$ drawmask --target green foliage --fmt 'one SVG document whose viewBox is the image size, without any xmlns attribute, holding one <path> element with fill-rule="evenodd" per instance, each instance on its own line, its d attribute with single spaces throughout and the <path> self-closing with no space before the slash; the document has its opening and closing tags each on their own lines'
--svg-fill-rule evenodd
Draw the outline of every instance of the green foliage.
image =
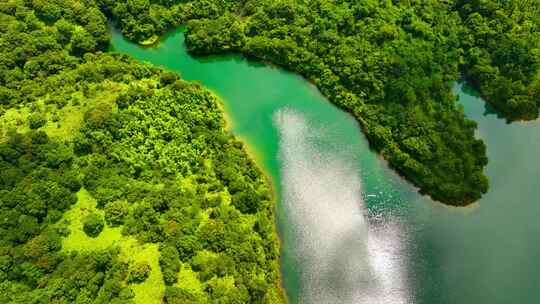
<svg viewBox="0 0 540 304">
<path fill-rule="evenodd" d="M 128 38 L 141 42 L 161 34 L 172 26 L 189 21 L 186 40 L 192 53 L 201 54 L 235 51 L 283 66 L 308 78 L 334 103 L 356 116 L 373 147 L 389 161 L 390 165 L 432 197 L 446 203 L 458 205 L 470 203 L 487 191 L 488 181 L 482 171 L 487 162 L 485 145 L 474 137 L 475 124 L 465 118 L 451 91 L 451 82 L 458 78 L 460 69 L 502 113 L 511 118 L 536 118 L 540 89 L 538 70 L 538 4 L 534 1 L 308 1 L 198 1 L 150 0 L 26 1 L 10 0 L 0 2 L 0 113 L 15 112 L 26 120 L 14 125 L 20 133 L 3 131 L 6 135 L 0 146 L 0 218 L 5 219 L 0 225 L 0 301 L 10 303 L 48 302 L 53 303 L 130 303 L 142 294 L 145 283 L 168 285 L 152 293 L 168 303 L 272 303 L 284 301 L 277 284 L 279 280 L 279 250 L 274 228 L 272 198 L 267 184 L 238 141 L 224 130 L 225 125 L 216 97 L 196 84 L 184 81 L 176 74 L 136 62 L 126 56 L 100 53 L 108 46 L 107 16 L 114 19 Z M 97 201 L 97 208 L 103 208 L 106 220 L 120 239 L 120 232 L 156 249 L 152 265 L 123 263 L 117 250 L 62 253 L 61 246 L 65 231 L 59 219 L 75 203 L 82 184 Z M 82 230 L 95 236 L 104 228 L 103 217 L 85 217 Z M 195 288 L 177 279 L 188 272 Z"/>
<path fill-rule="evenodd" d="M 103 218 L 99 215 L 95 213 L 91 213 L 84 218 L 82 222 L 83 224 L 83 229 L 86 234 L 91 237 L 96 237 L 102 232 L 104 227 L 104 223 Z"/>
<path fill-rule="evenodd" d="M 1 161 L 0 186 L 0 215 L 4 220 L 0 226 L 0 298 L 3 303 L 30 303 L 37 299 L 46 303 L 56 302 L 65 303 L 94 300 L 108 302 L 114 299 L 120 303 L 130 303 L 129 294 L 119 283 L 125 278 L 126 266 L 118 261 L 115 252 L 95 252 L 91 254 L 74 253 L 68 257 L 60 251 L 63 232 L 55 227 L 61 216 L 77 199 L 75 194 L 80 187 L 76 171 L 72 166 L 70 151 L 64 144 L 51 142 L 44 131 L 32 131 L 24 134 L 11 133 L 6 143 L 0 144 Z M 50 161 L 51 156 L 60 150 L 67 154 L 58 158 L 63 161 Z M 104 277 L 112 278 L 105 282 Z"/>
<path fill-rule="evenodd" d="M 321 92 L 337 105 L 353 113 L 361 124 L 373 147 L 383 154 L 394 168 L 432 197 L 448 204 L 461 205 L 477 200 L 486 190 L 486 179 L 482 172 L 486 157 L 474 136 L 474 126 L 456 106 L 450 83 L 458 78 L 460 69 L 466 78 L 479 88 L 483 96 L 508 119 L 536 119 L 540 103 L 540 41 L 537 37 L 540 21 L 539 0 L 523 1 L 321 1 L 196 1 L 166 2 L 154 0 L 132 2 L 101 0 L 107 12 L 120 20 L 119 24 L 127 38 L 139 41 L 160 34 L 173 25 L 188 22 L 186 41 L 191 52 L 202 55 L 234 51 L 277 64 L 299 73 L 315 83 Z M 463 158 L 463 164 L 457 164 Z"/>
<path fill-rule="evenodd" d="M 136 236 L 140 241 L 161 243 L 159 263 L 164 282 L 169 285 L 183 283 L 177 281 L 182 265 L 193 266 L 205 284 L 210 284 L 209 278 L 222 272 L 222 264 L 214 263 L 202 268 L 195 268 L 193 258 L 203 251 L 231 252 L 227 259 L 230 278 L 243 292 L 240 299 L 262 301 L 269 293 L 279 295 L 276 284 L 279 272 L 277 266 L 277 242 L 272 221 L 261 222 L 260 233 L 253 231 L 252 218 L 273 218 L 269 190 L 261 174 L 236 140 L 224 131 L 224 121 L 218 106 L 216 97 L 196 84 L 185 83 L 180 89 L 176 84 L 180 80 L 164 81 L 163 71 L 154 70 L 153 82 L 133 83 L 116 98 L 123 105 L 103 111 L 90 110 L 85 117 L 85 124 L 80 130 L 81 134 L 75 141 L 84 141 L 84 153 L 79 153 L 79 161 L 84 175 L 83 184 L 98 201 L 98 207 L 104 208 L 107 220 L 111 223 L 123 218 L 123 233 Z M 245 280 L 245 276 L 260 277 L 266 288 L 261 294 Z M 220 199 L 210 204 L 209 198 L 230 197 L 231 193 L 238 194 L 232 202 Z M 234 252 L 240 252 L 243 258 L 234 258 Z M 91 117 L 107 117 L 98 120 Z M 224 225 L 230 227 L 226 232 Z M 169 79 L 178 79 L 176 75 Z"/>
<path fill-rule="evenodd" d="M 201 303 L 200 298 L 189 291 L 184 289 L 172 286 L 167 286 L 165 293 L 165 302 L 168 304 L 194 304 Z"/>
<path fill-rule="evenodd" d="M 187 16 L 196 16 L 199 18 L 216 18 L 239 7 L 238 1 L 226 0 L 220 0 L 214 1 L 210 0 L 196 1 L 162 0 L 133 0 L 127 1 L 105 0 L 96 0 L 100 6 L 104 8 L 105 13 L 117 21 L 124 35 L 130 39 L 140 43 L 162 34 L 173 25 L 177 25 L 186 20 Z"/>
<path fill-rule="evenodd" d="M 87 125 L 92 128 L 100 128 L 105 126 L 110 123 L 112 112 L 112 108 L 110 104 L 104 103 L 100 103 L 90 108 L 84 115 L 84 120 Z"/>
<path fill-rule="evenodd" d="M 30 129 L 37 129 L 45 125 L 47 121 L 46 117 L 41 113 L 33 113 L 28 117 L 28 121 Z"/>
<path fill-rule="evenodd" d="M 176 73 L 167 71 L 167 72 L 162 73 L 160 80 L 161 84 L 165 86 L 168 85 L 172 84 L 176 81 L 178 80 L 178 76 Z"/>
<path fill-rule="evenodd" d="M 229 51 L 238 51 L 250 56 L 274 63 L 299 73 L 313 82 L 330 101 L 350 112 L 358 119 L 373 148 L 379 151 L 395 169 L 420 188 L 421 192 L 447 204 L 464 205 L 479 199 L 487 190 L 487 180 L 482 171 L 486 164 L 485 150 L 476 148 L 483 143 L 474 138 L 475 124 L 465 118 L 463 113 L 455 104 L 451 83 L 459 77 L 460 47 L 461 20 L 450 4 L 438 1 L 363 1 L 359 2 L 341 1 L 311 1 L 307 3 L 295 1 L 246 1 L 233 11 L 218 18 L 203 19 L 188 15 L 188 28 L 186 42 L 190 51 L 196 54 L 208 54 Z M 233 203 L 247 211 L 250 193 L 233 195 Z M 453 185 L 451 189 L 441 185 Z M 233 33 L 237 39 L 230 38 Z"/>
<path fill-rule="evenodd" d="M 106 205 L 105 210 L 105 217 L 107 224 L 114 227 L 115 226 L 121 225 L 124 223 L 125 219 L 129 213 L 129 206 L 127 202 L 122 200 L 123 201 L 115 201 L 110 203 Z"/>
<path fill-rule="evenodd" d="M 519 0 L 503 1 L 466 1 L 458 0 L 456 6 L 464 22 L 465 28 L 463 43 L 465 62 L 463 69 L 466 76 L 480 91 L 483 96 L 503 115 L 510 120 L 533 120 L 538 118 L 540 102 L 540 40 L 538 36 L 540 29 L 540 1 L 536 0 L 524 1 Z"/>
<path fill-rule="evenodd" d="M 458 79 L 460 69 L 465 69 L 463 35 L 466 31 L 460 14 L 456 10 L 461 1 L 352 1 L 227 1 L 120 1 L 100 0 L 106 12 L 119 20 L 119 26 L 128 38 L 138 42 L 160 34 L 173 25 L 188 22 L 186 42 L 191 53 L 203 55 L 234 51 L 282 66 L 302 75 L 314 83 L 333 103 L 350 112 L 358 119 L 372 146 L 388 160 L 391 166 L 433 198 L 452 205 L 466 205 L 480 198 L 487 190 L 487 179 L 483 173 L 486 162 L 485 149 L 476 149 L 483 143 L 474 138 L 475 126 L 456 105 L 451 83 Z M 514 94 L 499 83 L 499 92 L 512 108 L 514 114 L 534 111 L 533 98 L 522 98 L 524 94 Z M 241 194 L 233 194 L 233 204 L 244 212 L 256 212 L 249 204 L 253 195 L 240 187 Z M 235 192 L 243 180 L 227 180 L 228 189 Z M 539 95 L 540 89 L 523 89 L 533 95 Z"/>
<path fill-rule="evenodd" d="M 179 257 L 178 251 L 177 251 L 176 247 L 169 245 L 165 245 L 160 248 L 160 257 L 159 261 L 162 271 L 164 280 L 167 285 L 170 285 L 176 283 L 178 273 L 180 269 L 181 263 Z"/>
<path fill-rule="evenodd" d="M 151 270 L 151 266 L 146 262 L 138 262 L 133 265 L 130 270 L 128 278 L 128 282 L 139 283 L 143 282 L 149 277 Z"/>
<path fill-rule="evenodd" d="M 258 202 L 264 198 L 259 198 L 254 190 L 248 188 L 246 191 L 238 192 L 233 194 L 232 199 L 232 204 L 242 212 L 250 214 L 256 213 L 260 203 Z"/>
<path fill-rule="evenodd" d="M 51 165 L 48 160 L 50 152 L 63 145 L 49 142 L 47 136 L 43 133 L 38 131 L 24 134 L 12 133 L 9 138 L 7 143 L 0 144 L 0 150 L 2 174 L 0 176 L 0 193 L 1 197 L 0 214 L 6 219 L 0 228 L 2 239 L 8 243 L 23 244 L 44 229 L 49 222 L 54 222 L 58 220 L 58 215 L 76 201 L 75 193 L 78 189 L 68 161 L 59 167 Z"/>
<path fill-rule="evenodd" d="M 43 303 L 72 303 L 97 302 L 107 303 L 111 302 L 127 304 L 131 303 L 132 293 L 120 283 L 125 278 L 127 271 L 127 265 L 116 259 L 117 253 L 113 251 L 97 251 L 90 254 L 77 253 L 67 258 L 57 255 L 50 255 L 32 264 L 27 262 L 15 267 L 22 272 L 27 279 L 43 276 L 39 269 L 43 263 L 49 261 L 53 261 L 55 267 L 52 267 L 52 271 L 47 271 L 47 277 L 40 279 L 39 284 L 32 287 L 27 286 L 28 282 L 20 279 L 16 281 L 9 280 L 0 285 L 0 297 L 7 303 L 32 303 L 37 299 Z M 105 278 L 110 278 L 104 283 Z"/>
</svg>

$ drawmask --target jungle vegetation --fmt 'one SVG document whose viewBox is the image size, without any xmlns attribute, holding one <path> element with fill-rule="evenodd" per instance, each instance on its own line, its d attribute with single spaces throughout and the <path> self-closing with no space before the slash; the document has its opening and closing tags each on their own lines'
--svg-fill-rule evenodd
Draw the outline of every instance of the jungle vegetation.
<svg viewBox="0 0 540 304">
<path fill-rule="evenodd" d="M 203 38 L 207 40 L 198 47 L 194 43 L 191 49 L 197 53 L 212 53 L 230 50 L 237 51 L 243 49 L 244 54 L 253 54 L 253 47 L 243 45 L 254 37 L 275 39 L 299 52 L 308 50 L 320 56 L 312 47 L 305 45 L 305 39 L 318 44 L 315 48 L 323 49 L 330 47 L 327 40 L 347 40 L 349 45 L 361 41 L 377 45 L 387 41 L 402 40 L 409 34 L 418 39 L 447 44 L 440 49 L 449 48 L 460 56 L 454 61 L 445 64 L 457 66 L 459 70 L 503 116 L 510 120 L 529 120 L 537 118 L 540 104 L 540 37 L 540 0 L 513 0 L 505 1 L 483 0 L 449 0 L 445 1 L 425 0 L 348 1 L 344 0 L 322 1 L 300 1 L 296 0 L 264 1 L 203 0 L 199 1 L 173 0 L 135 0 L 127 1 L 97 0 L 107 15 L 117 19 L 124 34 L 131 40 L 141 42 L 162 34 L 171 27 L 193 20 L 207 21 L 220 18 Z M 300 72 L 291 67 L 295 62 L 285 63 L 269 56 L 267 51 L 265 56 L 257 56 Z M 354 64 L 346 62 L 347 70 L 355 68 Z M 359 34 L 366 31 L 373 35 Z M 281 30 L 269 27 L 278 26 Z M 343 71 L 336 76 L 342 77 Z"/>
<path fill-rule="evenodd" d="M 457 2 L 457 7 L 465 27 L 465 34 L 462 42 L 464 53 L 464 73 L 466 77 L 499 112 L 510 120 L 533 120 L 538 118 L 540 103 L 540 1 L 536 0 L 516 1 L 462 1 Z"/>
<path fill-rule="evenodd" d="M 216 97 L 198 84 L 183 81 L 180 75 L 137 62 L 127 56 L 104 53 L 108 44 L 107 20 L 94 1 L 9 1 L 0 2 L 0 103 L 2 132 L 0 138 L 0 303 L 279 303 L 285 301 L 279 286 L 279 247 L 274 225 L 274 206 L 268 183 L 245 151 L 242 143 L 225 131 L 225 122 Z"/>
</svg>

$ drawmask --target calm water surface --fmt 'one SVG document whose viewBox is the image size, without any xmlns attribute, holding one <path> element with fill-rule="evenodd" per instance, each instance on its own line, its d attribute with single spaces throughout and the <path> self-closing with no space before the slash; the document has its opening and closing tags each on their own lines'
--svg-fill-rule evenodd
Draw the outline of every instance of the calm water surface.
<svg viewBox="0 0 540 304">
<path fill-rule="evenodd" d="M 356 122 L 350 116 L 328 103 L 312 85 L 294 74 L 235 55 L 195 58 L 186 53 L 182 28 L 168 33 L 156 48 L 142 48 L 127 41 L 118 33 L 113 31 L 111 50 L 179 72 L 184 79 L 199 81 L 223 99 L 225 109 L 232 122 L 231 131 L 245 140 L 261 165 L 271 177 L 278 200 L 278 225 L 282 241 L 282 266 L 283 281 L 291 303 L 476 303 L 540 303 L 540 297 L 540 180 L 540 122 L 507 124 L 493 115 L 487 115 L 484 103 L 466 86 L 456 85 L 456 91 L 467 115 L 478 123 L 478 136 L 486 142 L 490 161 L 487 170 L 491 184 L 490 191 L 475 205 L 465 208 L 446 207 L 416 193 L 415 189 L 396 175 L 370 149 Z"/>
</svg>

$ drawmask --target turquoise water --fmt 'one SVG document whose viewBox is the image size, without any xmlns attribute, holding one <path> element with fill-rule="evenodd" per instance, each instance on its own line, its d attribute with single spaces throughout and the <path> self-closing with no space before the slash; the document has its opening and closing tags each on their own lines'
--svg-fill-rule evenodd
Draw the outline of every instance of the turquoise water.
<svg viewBox="0 0 540 304">
<path fill-rule="evenodd" d="M 540 122 L 507 124 L 493 115 L 486 115 L 485 104 L 467 87 L 456 84 L 456 91 L 467 115 L 478 123 L 478 136 L 486 142 L 490 161 L 487 170 L 491 184 L 490 190 L 478 203 L 466 208 L 447 207 L 417 194 L 416 190 L 388 168 L 385 162 L 369 149 L 367 142 L 352 117 L 329 104 L 314 87 L 300 77 L 271 66 L 246 60 L 242 56 L 232 55 L 195 58 L 186 53 L 182 28 L 168 33 L 157 47 L 142 48 L 127 41 L 114 31 L 111 49 L 180 73 L 184 79 L 198 81 L 213 91 L 223 100 L 225 110 L 231 121 L 230 131 L 244 139 L 262 167 L 270 175 L 278 200 L 278 226 L 282 240 L 282 264 L 283 283 L 291 303 L 537 303 L 540 295 L 540 245 L 536 240 L 540 232 L 540 222 L 536 218 L 540 213 L 540 166 L 536 160 L 540 152 Z"/>
</svg>

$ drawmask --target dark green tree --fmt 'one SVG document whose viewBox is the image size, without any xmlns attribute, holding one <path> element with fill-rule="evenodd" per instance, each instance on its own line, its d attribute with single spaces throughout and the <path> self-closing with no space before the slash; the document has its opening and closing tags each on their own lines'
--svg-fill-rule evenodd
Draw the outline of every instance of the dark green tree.
<svg viewBox="0 0 540 304">
<path fill-rule="evenodd" d="M 83 218 L 82 222 L 83 226 L 83 229 L 86 234 L 91 237 L 97 237 L 102 231 L 104 227 L 104 223 L 103 218 L 99 215 L 95 213 L 91 213 L 89 214 Z"/>
</svg>

